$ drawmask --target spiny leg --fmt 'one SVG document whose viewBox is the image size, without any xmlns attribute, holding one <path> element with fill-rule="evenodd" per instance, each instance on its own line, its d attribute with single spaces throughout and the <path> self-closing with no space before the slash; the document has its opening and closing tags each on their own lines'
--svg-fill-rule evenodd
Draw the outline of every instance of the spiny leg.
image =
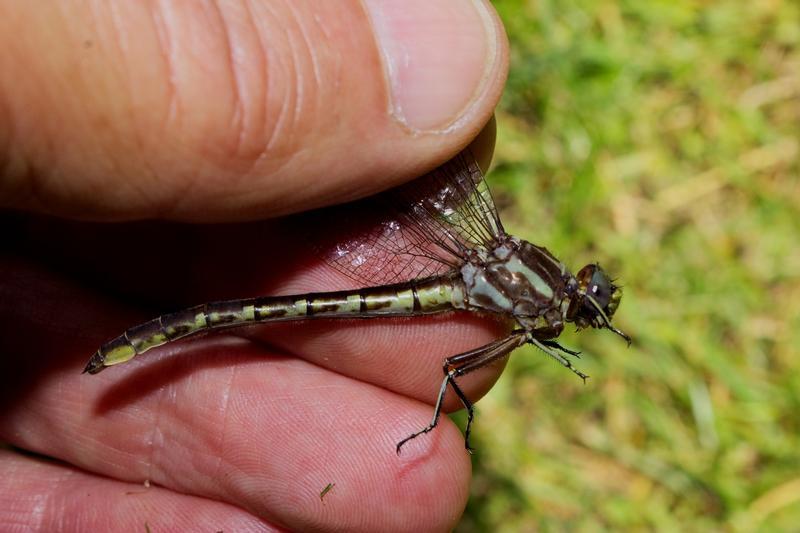
<svg viewBox="0 0 800 533">
<path fill-rule="evenodd" d="M 442 406 L 448 383 L 452 386 L 455 392 L 468 412 L 468 420 L 465 439 L 465 447 L 471 454 L 472 450 L 469 446 L 469 435 L 474 415 L 474 406 L 456 383 L 454 378 L 471 372 L 505 356 L 513 350 L 526 342 L 525 331 L 517 330 L 507 337 L 478 348 L 446 359 L 443 366 L 445 377 L 441 385 L 434 410 L 434 415 L 430 424 L 421 430 L 410 435 L 397 444 L 396 450 L 399 456 L 401 448 L 406 442 L 430 431 L 437 426 L 441 412 Z"/>
<path fill-rule="evenodd" d="M 549 347 L 557 349 L 572 356 L 580 358 L 581 351 L 575 351 L 564 347 L 560 345 L 557 341 L 551 340 L 542 340 L 541 343 Z"/>
<path fill-rule="evenodd" d="M 528 337 L 529 342 L 537 347 L 569 369 L 578 376 L 585 382 L 589 376 L 583 373 L 573 366 L 570 361 L 542 341 L 540 341 L 531 336 Z"/>
<path fill-rule="evenodd" d="M 434 410 L 433 418 L 430 424 L 421 430 L 410 435 L 396 444 L 396 452 L 399 456 L 402 447 L 405 443 L 421 435 L 429 432 L 437 426 L 441 411 L 443 399 L 445 395 L 447 385 L 450 380 L 450 375 L 447 373 L 441 385 Z"/>
<path fill-rule="evenodd" d="M 466 409 L 468 414 L 468 418 L 465 433 L 465 448 L 468 453 L 472 454 L 474 450 L 470 447 L 469 442 L 471 427 L 474 417 L 474 405 L 466 396 L 457 384 L 456 382 L 454 373 L 448 373 L 449 380 L 452 387 L 455 392 Z"/>
</svg>

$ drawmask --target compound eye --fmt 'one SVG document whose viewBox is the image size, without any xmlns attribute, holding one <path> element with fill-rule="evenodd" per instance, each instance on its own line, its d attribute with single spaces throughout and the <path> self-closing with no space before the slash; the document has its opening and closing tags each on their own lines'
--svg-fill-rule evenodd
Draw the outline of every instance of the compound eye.
<svg viewBox="0 0 800 533">
<path fill-rule="evenodd" d="M 587 291 L 595 301 L 602 309 L 606 309 L 611 299 L 612 287 L 610 281 L 603 271 L 598 268 L 594 273 L 589 284 Z"/>
</svg>

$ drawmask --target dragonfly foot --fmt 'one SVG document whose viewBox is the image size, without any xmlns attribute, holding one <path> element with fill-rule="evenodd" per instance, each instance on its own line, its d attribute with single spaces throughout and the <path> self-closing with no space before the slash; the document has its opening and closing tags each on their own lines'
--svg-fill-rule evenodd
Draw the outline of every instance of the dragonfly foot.
<svg viewBox="0 0 800 533">
<path fill-rule="evenodd" d="M 397 455 L 399 456 L 401 451 L 402 446 L 409 441 L 423 434 L 430 432 L 435 426 L 430 425 L 423 429 L 410 435 L 397 443 L 396 450 Z"/>
</svg>

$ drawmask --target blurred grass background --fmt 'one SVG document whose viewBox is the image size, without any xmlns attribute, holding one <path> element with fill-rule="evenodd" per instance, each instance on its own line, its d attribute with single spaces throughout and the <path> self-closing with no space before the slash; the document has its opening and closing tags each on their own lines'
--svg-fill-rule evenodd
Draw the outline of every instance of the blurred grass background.
<svg viewBox="0 0 800 533">
<path fill-rule="evenodd" d="M 596 259 L 626 287 L 616 324 L 635 338 L 631 347 L 608 332 L 565 333 L 564 345 L 583 350 L 580 368 L 592 376 L 585 386 L 575 376 L 532 349 L 516 351 L 501 382 L 478 405 L 472 495 L 459 531 L 635 530 L 800 531 L 800 73 L 800 1 L 732 1 L 495 0 L 511 40 L 512 62 L 507 89 L 498 113 L 498 143 L 490 180 L 508 230 L 550 249 L 574 270 Z"/>
</svg>

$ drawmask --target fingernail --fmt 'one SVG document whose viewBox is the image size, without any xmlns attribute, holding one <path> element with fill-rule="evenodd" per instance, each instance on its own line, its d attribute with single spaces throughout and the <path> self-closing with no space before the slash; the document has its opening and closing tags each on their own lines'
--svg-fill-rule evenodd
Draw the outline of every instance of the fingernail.
<svg viewBox="0 0 800 533">
<path fill-rule="evenodd" d="M 464 115 L 481 94 L 496 57 L 497 31 L 488 7 L 481 0 L 363 0 L 374 29 L 390 89 L 390 112 L 395 119 L 413 130 L 433 131 L 446 129 Z"/>
</svg>

